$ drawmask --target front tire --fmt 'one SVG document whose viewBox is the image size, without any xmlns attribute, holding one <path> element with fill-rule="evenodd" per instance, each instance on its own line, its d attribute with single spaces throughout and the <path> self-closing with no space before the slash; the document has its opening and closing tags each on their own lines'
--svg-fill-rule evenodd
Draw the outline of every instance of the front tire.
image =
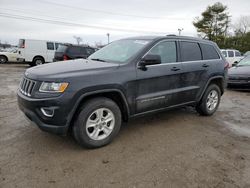
<svg viewBox="0 0 250 188">
<path fill-rule="evenodd" d="M 121 112 L 119 108 L 115 102 L 107 98 L 95 98 L 90 100 L 83 104 L 82 108 L 79 111 L 78 116 L 74 124 L 73 133 L 74 137 L 78 143 L 82 146 L 89 148 L 96 148 L 101 147 L 110 143 L 118 133 L 120 129 L 121 125 Z"/>
<path fill-rule="evenodd" d="M 209 85 L 204 94 L 201 100 L 197 106 L 196 107 L 197 112 L 201 115 L 208 116 L 209 116 L 213 115 L 219 106 L 221 95 L 221 91 L 219 87 L 215 84 L 210 84 L 212 85 Z"/>
</svg>

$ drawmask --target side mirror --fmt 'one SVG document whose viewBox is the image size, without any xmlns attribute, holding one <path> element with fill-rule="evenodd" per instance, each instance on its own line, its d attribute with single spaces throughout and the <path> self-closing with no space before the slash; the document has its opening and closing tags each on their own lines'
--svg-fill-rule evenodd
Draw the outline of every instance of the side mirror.
<svg viewBox="0 0 250 188">
<path fill-rule="evenodd" d="M 151 65 L 161 64 L 161 59 L 160 55 L 154 55 L 148 54 L 143 58 L 142 58 L 138 65 L 139 65 L 140 68 L 146 70 L 146 66 Z"/>
</svg>

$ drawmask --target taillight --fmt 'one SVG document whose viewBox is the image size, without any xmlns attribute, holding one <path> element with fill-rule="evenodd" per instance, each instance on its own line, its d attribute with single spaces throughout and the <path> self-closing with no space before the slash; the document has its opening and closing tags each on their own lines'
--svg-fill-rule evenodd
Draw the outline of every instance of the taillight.
<svg viewBox="0 0 250 188">
<path fill-rule="evenodd" d="M 230 65 L 226 60 L 224 67 L 224 69 L 229 69 Z"/>
<path fill-rule="evenodd" d="M 63 55 L 63 60 L 66 61 L 64 60 L 69 60 L 69 57 L 67 55 Z"/>
</svg>

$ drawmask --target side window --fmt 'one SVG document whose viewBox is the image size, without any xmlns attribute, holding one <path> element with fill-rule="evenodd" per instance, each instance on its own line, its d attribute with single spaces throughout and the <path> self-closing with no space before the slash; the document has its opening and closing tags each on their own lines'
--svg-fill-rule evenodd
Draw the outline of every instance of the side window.
<svg viewBox="0 0 250 188">
<path fill-rule="evenodd" d="M 238 51 L 235 51 L 235 55 L 236 57 L 240 57 L 241 55 L 242 54 Z"/>
<path fill-rule="evenodd" d="M 200 45 L 202 52 L 204 61 L 205 60 L 215 59 L 219 59 L 220 58 L 217 52 L 213 46 L 208 44 L 200 44 Z"/>
<path fill-rule="evenodd" d="M 224 51 L 221 51 L 225 58 L 226 56 L 227 58 L 227 52 L 223 50 Z"/>
<path fill-rule="evenodd" d="M 55 49 L 57 50 L 60 44 L 61 45 L 60 43 L 59 43 L 55 43 Z"/>
<path fill-rule="evenodd" d="M 86 48 L 85 47 L 81 47 L 80 49 L 80 53 L 78 54 L 85 55 L 86 55 Z"/>
<path fill-rule="evenodd" d="M 161 63 L 166 63 L 177 62 L 176 44 L 176 42 L 172 41 L 171 41 L 167 41 L 165 42 L 161 42 L 151 49 L 148 53 L 148 54 L 155 55 L 159 55 L 161 58 Z"/>
<path fill-rule="evenodd" d="M 228 57 L 234 57 L 234 52 L 232 51 L 228 51 Z"/>
<path fill-rule="evenodd" d="M 90 55 L 95 52 L 94 49 L 90 48 L 86 48 L 86 51 L 87 55 Z"/>
<path fill-rule="evenodd" d="M 72 46 L 70 47 L 69 48 L 68 53 L 72 54 L 73 55 L 77 55 L 75 56 L 83 54 L 83 49 L 82 51 L 83 48 L 76 46 Z"/>
<path fill-rule="evenodd" d="M 52 42 L 47 42 L 47 49 L 50 50 L 54 50 L 54 43 Z"/>
<path fill-rule="evenodd" d="M 181 52 L 182 61 L 195 61 L 200 60 L 202 59 L 200 47 L 199 47 L 198 43 L 192 42 L 180 42 Z"/>
</svg>

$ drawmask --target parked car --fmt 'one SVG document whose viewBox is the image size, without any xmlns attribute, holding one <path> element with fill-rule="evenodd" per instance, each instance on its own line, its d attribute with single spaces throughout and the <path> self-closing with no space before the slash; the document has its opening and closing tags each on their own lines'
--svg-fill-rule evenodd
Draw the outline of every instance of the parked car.
<svg viewBox="0 0 250 188">
<path fill-rule="evenodd" d="M 4 51 L 0 52 L 0 63 L 13 62 L 17 62 L 18 52 L 17 54 L 17 49 L 12 49 L 9 51 Z"/>
<path fill-rule="evenodd" d="M 24 39 L 20 39 L 19 42 L 19 48 L 18 52 L 20 57 L 18 57 L 18 61 L 24 61 L 28 63 L 29 63 L 30 66 L 34 66 L 43 64 L 47 62 L 53 62 L 53 60 L 54 54 L 59 45 L 63 43 L 42 40 Z"/>
<path fill-rule="evenodd" d="M 233 67 L 232 66 L 237 64 L 240 60 L 244 58 L 238 50 L 230 49 L 222 49 L 221 51 L 223 55 L 224 55 L 226 59 L 229 64 L 229 67 Z"/>
<path fill-rule="evenodd" d="M 244 53 L 244 56 L 249 56 L 250 55 L 250 51 L 248 51 Z"/>
<path fill-rule="evenodd" d="M 130 118 L 150 113 L 187 105 L 193 105 L 201 115 L 210 116 L 217 110 L 226 82 L 228 64 L 216 44 L 210 41 L 195 38 L 175 36 L 167 36 L 163 37 L 138 37 L 125 39 L 113 42 L 93 54 L 86 60 L 81 59 L 54 63 L 27 69 L 18 89 L 18 99 L 19 107 L 29 119 L 37 124 L 42 130 L 59 134 L 65 134 L 71 129 L 77 142 L 83 146 L 94 148 L 103 146 L 111 142 L 118 133 L 120 129 L 122 121 L 126 121 Z"/>
<path fill-rule="evenodd" d="M 246 56 L 245 58 L 240 61 L 237 65 L 229 69 L 228 76 L 228 87 L 238 89 L 250 89 L 250 56 Z"/>
<path fill-rule="evenodd" d="M 87 46 L 71 45 L 60 45 L 58 49 L 56 50 L 53 61 L 62 61 L 76 59 L 82 58 L 84 59 L 88 58 L 91 54 L 95 52 L 95 49 L 91 47 Z"/>
</svg>

